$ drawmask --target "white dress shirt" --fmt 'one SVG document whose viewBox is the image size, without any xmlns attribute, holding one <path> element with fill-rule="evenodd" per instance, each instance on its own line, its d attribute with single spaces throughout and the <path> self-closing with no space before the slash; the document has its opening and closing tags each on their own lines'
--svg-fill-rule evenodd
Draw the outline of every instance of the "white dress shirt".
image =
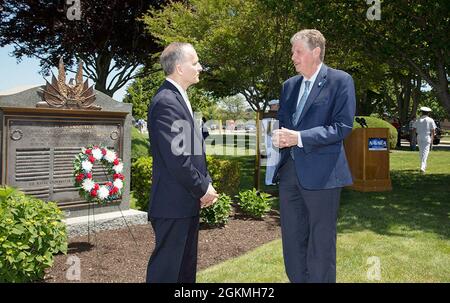
<svg viewBox="0 0 450 303">
<path fill-rule="evenodd" d="M 316 71 L 312 76 L 312 77 L 308 79 L 309 78 L 304 77 L 300 87 L 300 91 L 298 96 L 297 105 L 300 100 L 302 95 L 303 95 L 305 88 L 305 81 L 310 81 L 310 83 L 308 95 L 309 97 L 309 94 L 313 88 L 315 81 L 322 66 L 322 64 L 321 62 Z M 301 136 L 301 132 L 299 130 L 298 133 L 298 142 L 297 146 L 301 148 L 302 147 L 303 147 Z"/>
<path fill-rule="evenodd" d="M 173 84 L 177 89 L 180 93 L 183 98 L 183 99 L 187 106 L 192 117 L 193 119 L 194 117 L 191 105 L 186 92 L 177 82 L 172 79 L 167 77 L 166 80 Z"/>
</svg>

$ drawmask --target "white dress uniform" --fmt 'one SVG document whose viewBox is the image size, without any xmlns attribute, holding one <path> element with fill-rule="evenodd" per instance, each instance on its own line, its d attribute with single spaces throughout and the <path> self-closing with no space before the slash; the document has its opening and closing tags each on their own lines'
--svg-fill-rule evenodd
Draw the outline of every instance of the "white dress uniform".
<svg viewBox="0 0 450 303">
<path fill-rule="evenodd" d="M 272 143 L 272 133 L 278 126 L 278 120 L 271 118 L 263 118 L 262 121 L 263 131 L 265 135 L 265 142 L 267 158 L 265 181 L 265 185 L 272 185 L 273 183 L 272 181 L 274 174 L 276 166 L 278 163 L 280 154 L 278 149 Z"/>
<path fill-rule="evenodd" d="M 275 169 L 279 161 L 280 155 L 279 149 L 273 145 L 272 140 L 272 132 L 279 127 L 279 120 L 272 118 L 263 118 L 262 121 L 263 132 L 265 136 L 265 142 L 267 158 L 266 168 L 265 183 L 267 185 L 274 185 L 272 181 L 274 175 Z M 279 105 L 279 100 L 274 99 L 268 103 L 271 107 L 272 111 L 272 105 Z"/>
<path fill-rule="evenodd" d="M 417 141 L 419 148 L 419 152 L 421 164 L 421 172 L 425 172 L 426 168 L 428 155 L 430 150 L 431 142 L 432 138 L 431 137 L 431 132 L 436 129 L 436 125 L 433 119 L 426 115 L 422 115 L 418 120 L 414 122 L 413 126 L 416 130 L 417 134 Z"/>
</svg>

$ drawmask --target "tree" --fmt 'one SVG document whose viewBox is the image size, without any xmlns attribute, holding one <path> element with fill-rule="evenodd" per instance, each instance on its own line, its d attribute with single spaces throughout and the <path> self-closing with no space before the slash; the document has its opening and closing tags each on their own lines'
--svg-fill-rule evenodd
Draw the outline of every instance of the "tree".
<svg viewBox="0 0 450 303">
<path fill-rule="evenodd" d="M 123 102 L 133 104 L 132 114 L 137 119 L 147 119 L 147 115 L 148 107 L 153 97 L 163 82 L 165 77 L 159 65 L 156 65 L 151 68 L 158 71 L 150 75 L 143 77 L 136 78 L 134 82 L 127 88 L 127 92 L 124 98 Z M 202 89 L 193 86 L 187 90 L 189 100 L 191 104 L 193 111 L 200 113 L 207 119 L 213 119 L 211 110 L 213 104 L 217 103 L 217 101 L 212 95 L 212 94 Z"/>
<path fill-rule="evenodd" d="M 152 11 L 143 18 L 148 30 L 163 44 L 177 40 L 192 42 L 199 52 L 207 73 L 203 85 L 220 96 L 242 93 L 254 110 L 262 110 L 269 99 L 278 97 L 281 82 L 295 74 L 291 66 L 289 38 L 297 31 L 304 28 L 318 28 L 328 40 L 325 63 L 332 67 L 345 70 L 354 77 L 359 111 L 365 113 L 388 106 L 389 98 L 382 95 L 385 82 L 402 73 L 411 74 L 412 87 L 422 87 L 426 80 L 442 104 L 450 114 L 450 106 L 448 85 L 449 47 L 449 1 L 441 0 L 431 2 L 423 0 L 416 1 L 402 0 L 381 2 L 381 20 L 369 20 L 367 16 L 372 4 L 365 1 L 291 0 L 253 0 L 249 1 L 229 0 L 220 1 L 192 0 L 191 5 L 173 4 L 158 12 Z M 411 97 L 420 98 L 417 90 Z"/>
<path fill-rule="evenodd" d="M 157 9 L 165 1 L 157 0 L 94 0 L 72 1 L 81 4 L 79 19 L 69 14 L 77 8 L 65 1 L 55 0 L 42 1 L 26 0 L 3 0 L 0 12 L 0 46 L 13 45 L 14 49 L 12 54 L 19 60 L 24 56 L 40 58 L 41 73 L 48 75 L 50 68 L 57 65 L 59 57 L 63 57 L 67 66 L 73 66 L 79 58 L 84 61 L 84 71 L 90 79 L 94 80 L 96 89 L 111 96 L 119 89 L 136 76 L 136 71 L 139 65 L 148 62 L 147 66 L 152 66 L 149 62 L 153 57 L 149 55 L 157 52 L 159 48 L 152 37 L 144 34 L 142 22 L 135 20 L 151 7 Z M 112 77 L 113 70 L 118 73 Z"/>
<path fill-rule="evenodd" d="M 450 38 L 448 34 L 450 30 L 450 6 L 448 1 L 444 0 L 431 1 L 421 0 L 404 0 L 382 1 L 380 20 L 368 20 L 367 14 L 372 4 L 368 4 L 364 1 L 348 1 L 308 0 L 303 2 L 303 14 L 296 14 L 305 22 L 314 24 L 324 32 L 332 45 L 336 43 L 342 48 L 349 50 L 349 54 L 356 52 L 369 58 L 368 62 L 372 65 L 385 64 L 396 70 L 405 69 L 412 75 L 416 75 L 431 86 L 437 98 L 450 114 L 449 74 L 450 60 L 448 50 L 450 43 Z M 284 0 L 296 8 L 297 1 L 289 0 Z"/>
<path fill-rule="evenodd" d="M 239 0 L 216 1 L 200 0 L 192 0 L 189 4 L 171 3 L 162 10 L 152 10 L 142 19 L 150 33 L 157 38 L 162 45 L 175 41 L 191 42 L 197 50 L 204 70 L 200 85 L 218 97 L 225 97 L 241 93 L 254 111 L 261 111 L 267 108 L 269 100 L 278 98 L 282 82 L 294 73 L 290 58 L 290 44 L 289 39 L 292 34 L 292 14 L 278 14 L 272 10 L 268 10 L 264 4 L 256 0 L 243 1 Z"/>
<path fill-rule="evenodd" d="M 133 105 L 132 110 L 132 114 L 135 119 L 147 119 L 148 106 L 151 100 L 159 87 L 164 80 L 164 76 L 162 72 L 157 72 L 149 76 L 136 78 L 131 85 L 127 88 L 127 92 L 123 100 L 124 103 L 130 103 Z"/>
<path fill-rule="evenodd" d="M 228 120 L 238 120 L 242 121 L 253 120 L 255 119 L 255 115 L 253 110 L 247 105 L 246 100 L 243 95 L 234 95 L 236 96 L 231 96 L 220 98 L 218 102 L 218 110 L 214 118 L 225 121 Z"/>
<path fill-rule="evenodd" d="M 222 112 L 222 120 L 241 120 L 246 118 L 246 113 L 245 98 L 241 95 L 234 95 L 236 96 L 231 96 L 220 99 L 218 104 Z"/>
</svg>

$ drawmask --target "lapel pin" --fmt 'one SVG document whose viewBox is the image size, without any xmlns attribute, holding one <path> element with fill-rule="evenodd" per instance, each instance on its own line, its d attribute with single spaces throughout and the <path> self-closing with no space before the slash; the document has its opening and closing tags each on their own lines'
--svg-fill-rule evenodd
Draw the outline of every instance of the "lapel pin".
<svg viewBox="0 0 450 303">
<path fill-rule="evenodd" d="M 326 79 L 322 81 L 321 80 L 318 84 L 318 87 L 320 87 L 324 85 L 326 81 Z"/>
</svg>

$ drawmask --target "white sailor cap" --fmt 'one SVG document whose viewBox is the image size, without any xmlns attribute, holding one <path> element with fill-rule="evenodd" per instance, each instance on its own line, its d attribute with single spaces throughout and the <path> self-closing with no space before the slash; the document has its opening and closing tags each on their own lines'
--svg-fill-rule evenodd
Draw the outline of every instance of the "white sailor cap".
<svg viewBox="0 0 450 303">
<path fill-rule="evenodd" d="M 424 107 L 426 106 L 422 107 L 421 106 L 420 111 L 425 112 L 431 112 L 432 110 L 428 107 Z"/>
<path fill-rule="evenodd" d="M 274 105 L 279 104 L 279 100 L 275 99 L 272 100 L 267 103 L 270 105 Z"/>
</svg>

